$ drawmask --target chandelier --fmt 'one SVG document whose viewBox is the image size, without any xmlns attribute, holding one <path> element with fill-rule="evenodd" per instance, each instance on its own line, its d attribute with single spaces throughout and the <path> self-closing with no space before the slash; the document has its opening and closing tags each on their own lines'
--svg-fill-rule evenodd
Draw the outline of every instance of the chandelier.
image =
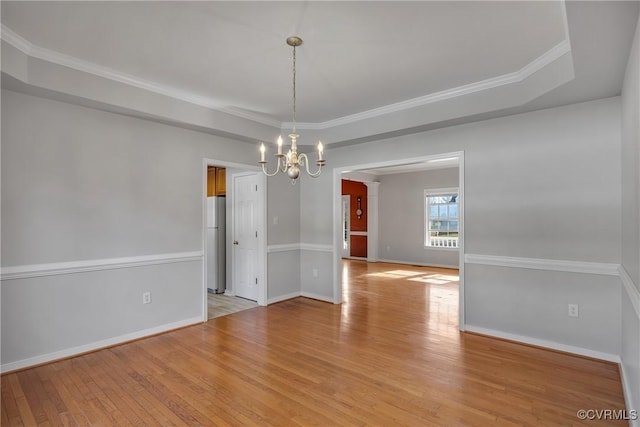
<svg viewBox="0 0 640 427">
<path fill-rule="evenodd" d="M 301 38 L 293 36 L 286 39 L 286 43 L 293 48 L 293 124 L 292 133 L 288 135 L 291 140 L 291 147 L 286 154 L 283 154 L 283 140 L 280 135 L 277 140 L 276 167 L 275 171 L 271 173 L 267 172 L 266 164 L 269 163 L 265 159 L 266 149 L 265 144 L 261 142 L 260 149 L 261 156 L 259 162 L 262 166 L 263 173 L 270 177 L 274 176 L 280 172 L 284 173 L 291 179 L 294 185 L 299 176 L 301 168 L 304 167 L 308 175 L 312 177 L 316 177 L 320 175 L 322 168 L 325 164 L 323 157 L 323 145 L 320 141 L 317 146 L 318 154 L 318 159 L 316 163 L 318 167 L 317 172 L 312 172 L 309 168 L 309 160 L 306 154 L 302 153 L 298 153 L 297 144 L 297 140 L 299 136 L 296 132 L 296 47 L 300 46 L 303 42 Z"/>
</svg>

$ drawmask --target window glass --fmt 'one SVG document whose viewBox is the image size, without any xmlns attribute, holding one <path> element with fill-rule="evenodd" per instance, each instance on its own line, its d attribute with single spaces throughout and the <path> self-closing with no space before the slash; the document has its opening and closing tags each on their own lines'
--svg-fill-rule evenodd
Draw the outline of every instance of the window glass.
<svg viewBox="0 0 640 427">
<path fill-rule="evenodd" d="M 458 248 L 459 220 L 459 195 L 455 192 L 450 192 L 434 190 L 425 190 L 425 211 L 426 213 L 425 246 L 431 247 Z"/>
</svg>

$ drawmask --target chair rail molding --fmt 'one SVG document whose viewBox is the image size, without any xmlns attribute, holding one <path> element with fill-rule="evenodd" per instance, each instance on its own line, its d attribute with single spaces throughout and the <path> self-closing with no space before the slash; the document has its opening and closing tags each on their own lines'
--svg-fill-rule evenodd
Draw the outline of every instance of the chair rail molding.
<svg viewBox="0 0 640 427">
<path fill-rule="evenodd" d="M 624 266 L 620 265 L 618 269 L 621 280 L 624 288 L 634 308 L 636 314 L 640 319 L 640 292 L 629 275 Z"/>
<path fill-rule="evenodd" d="M 333 252 L 333 246 L 331 245 L 316 244 L 304 243 L 291 243 L 287 244 L 268 245 L 267 250 L 268 253 L 273 253 L 295 251 L 306 250 L 306 251 L 329 252 Z"/>
<path fill-rule="evenodd" d="M 267 253 L 274 253 L 285 252 L 296 251 L 300 250 L 300 244 L 298 243 L 291 243 L 287 244 L 267 245 Z"/>
<path fill-rule="evenodd" d="M 1 267 L 0 273 L 0 281 L 66 274 L 72 274 L 85 272 L 137 267 L 180 262 L 185 262 L 202 261 L 203 255 L 202 251 L 159 254 L 137 256 L 76 261 Z"/>
<path fill-rule="evenodd" d="M 503 267 L 518 268 L 579 273 L 619 276 L 619 264 L 609 263 L 602 263 L 579 261 L 559 260 L 517 257 L 511 257 L 491 255 L 471 254 L 465 254 L 464 262 L 468 264 L 490 265 Z"/>
</svg>

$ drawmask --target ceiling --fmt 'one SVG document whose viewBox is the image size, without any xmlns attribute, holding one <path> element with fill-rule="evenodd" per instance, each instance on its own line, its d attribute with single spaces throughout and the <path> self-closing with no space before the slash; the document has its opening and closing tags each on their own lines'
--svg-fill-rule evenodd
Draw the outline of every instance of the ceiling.
<svg viewBox="0 0 640 427">
<path fill-rule="evenodd" d="M 106 79 L 233 117 L 222 125 L 193 123 L 193 127 L 254 141 L 292 124 L 292 52 L 284 39 L 298 34 L 305 42 L 297 51 L 297 126 L 313 137 L 323 135 L 327 143 L 344 144 L 475 120 L 605 97 L 619 95 L 638 15 L 638 2 L 594 2 L 530 1 L 499 2 L 375 1 L 337 2 L 205 1 L 193 2 L 1 1 L 3 49 L 14 48 L 25 57 L 29 72 L 16 71 L 13 55 L 3 55 L 3 86 L 11 88 L 30 86 L 46 90 L 49 97 L 66 91 L 46 80 L 35 71 L 46 62 L 94 77 L 96 86 Z M 127 108 L 128 112 L 169 121 L 189 121 L 133 104 L 129 106 L 74 88 L 72 96 L 86 100 L 95 95 L 95 102 L 108 109 Z M 265 126 L 249 133 L 248 122 Z"/>
</svg>

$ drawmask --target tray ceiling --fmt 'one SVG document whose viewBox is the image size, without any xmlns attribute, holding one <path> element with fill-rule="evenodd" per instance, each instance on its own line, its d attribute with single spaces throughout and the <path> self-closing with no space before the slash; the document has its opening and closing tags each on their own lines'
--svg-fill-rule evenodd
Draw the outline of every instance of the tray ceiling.
<svg viewBox="0 0 640 427">
<path fill-rule="evenodd" d="M 25 84 L 57 92 L 62 90 L 38 75 L 54 73 L 54 68 L 37 70 L 52 64 L 100 78 L 94 85 L 105 79 L 278 129 L 291 125 L 291 48 L 284 43 L 287 36 L 299 35 L 305 42 L 298 50 L 297 85 L 299 129 L 331 131 L 328 143 L 353 140 L 372 134 L 391 133 L 458 118 L 520 106 L 575 79 L 571 9 L 579 6 L 562 2 L 383 2 L 92 2 L 2 2 L 2 41 L 24 55 L 27 71 L 14 69 L 15 57 L 3 54 L 3 73 Z M 623 17 L 630 8 L 607 6 L 610 15 Z M 223 130 L 229 134 L 242 134 L 240 125 Z M 140 110 L 138 106 L 117 105 L 113 107 Z M 87 98 L 78 89 L 74 96 Z M 104 96 L 96 103 L 108 104 Z M 251 141 L 256 135 L 244 135 Z M 140 111 L 140 115 L 156 113 Z"/>
</svg>

